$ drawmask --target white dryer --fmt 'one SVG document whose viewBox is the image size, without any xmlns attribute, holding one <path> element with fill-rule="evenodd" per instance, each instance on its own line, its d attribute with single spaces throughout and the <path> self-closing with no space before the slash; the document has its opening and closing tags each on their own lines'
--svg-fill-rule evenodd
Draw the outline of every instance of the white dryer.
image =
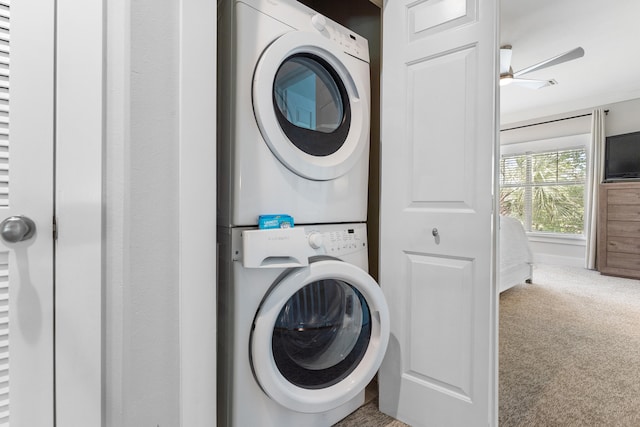
<svg viewBox="0 0 640 427">
<path fill-rule="evenodd" d="M 219 232 L 221 262 L 219 270 L 218 426 L 287 426 L 328 427 L 343 418 L 363 403 L 365 387 L 374 376 L 384 356 L 389 338 L 389 315 L 386 301 L 379 286 L 367 272 L 367 245 L 365 224 L 351 224 L 306 226 L 289 229 L 264 230 L 220 227 Z"/>
<path fill-rule="evenodd" d="M 311 224 L 366 221 L 367 206 L 370 118 L 370 77 L 368 43 L 366 39 L 293 0 L 223 0 L 219 5 L 218 117 L 219 121 L 218 154 L 218 169 L 219 225 L 230 227 L 255 225 L 259 214 L 290 214 L 297 224 Z"/>
</svg>

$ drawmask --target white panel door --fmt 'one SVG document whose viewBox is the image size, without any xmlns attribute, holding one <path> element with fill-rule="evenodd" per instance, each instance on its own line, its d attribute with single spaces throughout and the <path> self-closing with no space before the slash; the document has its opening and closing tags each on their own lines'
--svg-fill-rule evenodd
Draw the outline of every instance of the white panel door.
<svg viewBox="0 0 640 427">
<path fill-rule="evenodd" d="M 391 311 L 391 337 L 386 357 L 379 374 L 381 410 L 413 426 L 486 426 L 496 424 L 496 315 L 495 264 L 494 169 L 497 128 L 497 0 L 395 0 L 385 2 L 383 17 L 381 192 L 380 281 Z"/>
<path fill-rule="evenodd" d="M 27 240 L 12 244 L 0 239 L 0 357 L 0 425 L 23 426 L 53 426 L 53 420 L 53 236 L 53 102 L 54 2 L 47 0 L 12 1 L 0 0 L 0 220 L 13 216 L 23 215 L 32 219 L 36 228 L 35 235 Z M 17 239 L 22 234 L 19 224 L 15 222 L 0 231 Z"/>
</svg>

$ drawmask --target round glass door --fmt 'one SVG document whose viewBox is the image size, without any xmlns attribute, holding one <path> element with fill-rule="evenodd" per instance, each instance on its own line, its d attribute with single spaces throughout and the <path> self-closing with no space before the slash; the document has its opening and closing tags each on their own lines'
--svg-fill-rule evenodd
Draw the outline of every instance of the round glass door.
<svg viewBox="0 0 640 427">
<path fill-rule="evenodd" d="M 347 173 L 360 159 L 369 143 L 369 65 L 347 55 L 334 43 L 315 33 L 294 31 L 285 34 L 270 44 L 260 57 L 255 68 L 252 91 L 252 102 L 256 120 L 262 136 L 271 151 L 282 164 L 297 175 L 314 180 L 331 180 Z"/>
<path fill-rule="evenodd" d="M 346 377 L 359 364 L 367 348 L 371 335 L 371 325 L 369 308 L 362 294 L 356 289 L 344 281 L 329 279 L 317 281 L 307 285 L 295 293 L 284 305 L 278 316 L 272 336 L 272 349 L 276 366 L 285 379 L 298 386 L 309 389 L 325 388 L 337 383 Z"/>
<path fill-rule="evenodd" d="M 276 74 L 273 86 L 273 102 L 279 124 L 291 143 L 304 152 L 313 156 L 325 156 L 335 153 L 345 142 L 350 126 L 350 106 L 347 93 L 344 85 L 335 71 L 326 61 L 317 56 L 309 54 L 296 54 L 284 60 Z"/>
<path fill-rule="evenodd" d="M 295 411 L 313 413 L 331 410 L 345 403 L 362 391 L 374 376 L 384 356 L 389 337 L 389 315 L 384 295 L 374 279 L 357 266 L 333 259 L 322 259 L 310 263 L 308 267 L 292 269 L 274 284 L 262 302 L 254 321 L 250 345 L 251 362 L 255 376 L 263 391 L 280 404 Z"/>
</svg>

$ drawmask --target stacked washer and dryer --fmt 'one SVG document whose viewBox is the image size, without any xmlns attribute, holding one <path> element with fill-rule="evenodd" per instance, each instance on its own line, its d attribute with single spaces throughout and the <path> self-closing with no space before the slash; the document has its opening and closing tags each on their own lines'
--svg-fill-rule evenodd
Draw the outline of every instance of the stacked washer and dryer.
<svg viewBox="0 0 640 427">
<path fill-rule="evenodd" d="M 367 201 L 370 109 L 369 56 L 367 40 L 294 0 L 223 0 L 219 2 L 218 94 L 218 238 L 220 255 L 218 289 L 218 426 L 331 426 L 363 404 L 365 388 L 381 364 L 389 338 L 389 316 L 386 301 L 376 281 L 369 275 L 366 221 Z M 258 216 L 266 214 L 292 215 L 295 225 L 288 228 L 258 229 Z"/>
</svg>

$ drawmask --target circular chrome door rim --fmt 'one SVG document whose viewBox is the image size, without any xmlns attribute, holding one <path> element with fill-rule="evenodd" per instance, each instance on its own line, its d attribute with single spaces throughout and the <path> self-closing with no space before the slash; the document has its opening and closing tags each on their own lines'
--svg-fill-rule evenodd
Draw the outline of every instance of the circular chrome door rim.
<svg viewBox="0 0 640 427">
<path fill-rule="evenodd" d="M 258 126 L 262 135 L 273 154 L 289 169 L 298 175 L 311 180 L 329 180 L 337 178 L 348 172 L 360 158 L 369 142 L 369 107 L 365 83 L 352 77 L 346 64 L 346 54 L 336 48 L 334 44 L 318 34 L 296 31 L 285 34 L 273 42 L 263 53 L 256 67 L 253 83 L 253 107 Z M 323 156 L 312 156 L 295 147 L 282 130 L 278 122 L 273 103 L 273 83 L 279 68 L 286 59 L 298 53 L 310 53 L 323 59 L 335 70 L 344 85 L 348 95 L 351 111 L 351 122 L 347 137 L 341 148 L 331 155 Z"/>
<path fill-rule="evenodd" d="M 267 295 L 260 308 L 254 322 L 254 329 L 251 336 L 251 355 L 254 372 L 261 387 L 272 399 L 291 410 L 308 413 L 324 412 L 335 408 L 347 402 L 363 390 L 377 372 L 385 353 L 389 338 L 389 312 L 383 293 L 374 279 L 361 269 L 351 264 L 336 260 L 323 260 L 312 263 L 307 267 L 294 270 L 275 286 L 271 293 Z M 364 356 L 352 372 L 340 382 L 329 387 L 318 389 L 306 389 L 290 383 L 278 370 L 272 352 L 272 337 L 276 321 L 281 309 L 292 296 L 303 287 L 313 282 L 328 279 L 332 279 L 344 281 L 359 291 L 367 302 L 371 315 L 372 328 L 370 341 Z"/>
</svg>

